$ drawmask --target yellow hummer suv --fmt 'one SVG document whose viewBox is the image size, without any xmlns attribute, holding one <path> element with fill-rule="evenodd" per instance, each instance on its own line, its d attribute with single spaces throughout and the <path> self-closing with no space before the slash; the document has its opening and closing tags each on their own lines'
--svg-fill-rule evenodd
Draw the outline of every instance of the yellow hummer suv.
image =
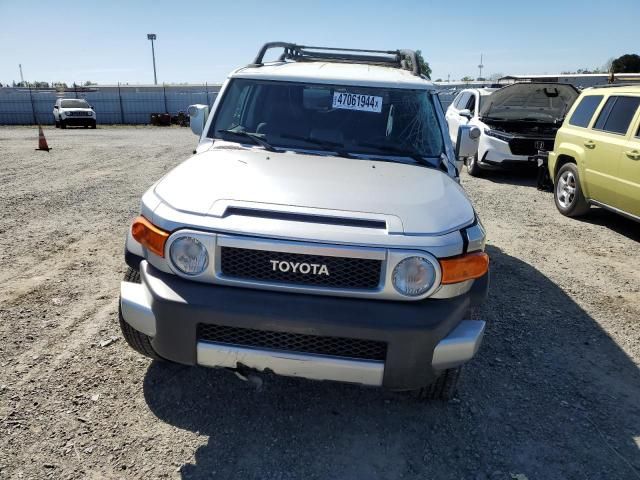
<svg viewBox="0 0 640 480">
<path fill-rule="evenodd" d="M 592 203 L 636 220 L 640 222 L 640 86 L 617 86 L 613 85 L 586 89 L 574 104 L 557 134 L 554 145 L 554 151 L 549 154 L 549 173 L 554 182 L 554 195 L 557 208 L 564 215 L 572 217 L 585 214 Z"/>
</svg>

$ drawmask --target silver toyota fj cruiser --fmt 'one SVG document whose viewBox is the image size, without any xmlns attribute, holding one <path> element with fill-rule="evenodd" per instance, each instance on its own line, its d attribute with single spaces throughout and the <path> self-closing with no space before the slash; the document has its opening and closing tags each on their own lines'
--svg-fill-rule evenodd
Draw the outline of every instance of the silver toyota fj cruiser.
<svg viewBox="0 0 640 480">
<path fill-rule="evenodd" d="M 190 106 L 191 127 L 201 138 L 193 155 L 153 185 L 142 197 L 140 216 L 134 220 L 126 240 L 125 259 L 129 268 L 121 285 L 120 323 L 125 340 L 137 351 L 155 359 L 245 371 L 269 371 L 285 375 L 379 386 L 395 390 L 414 390 L 423 398 L 449 398 L 454 393 L 461 365 L 473 357 L 480 345 L 486 323 L 469 319 L 468 312 L 484 300 L 489 284 L 489 260 L 484 250 L 486 234 L 458 178 L 461 159 L 475 155 L 480 133 L 476 127 L 461 126 L 454 151 L 441 106 L 432 84 L 419 74 L 417 57 L 411 50 L 381 51 L 310 47 L 274 41 L 263 46 L 253 63 L 230 73 L 208 115 L 208 106 Z M 274 62 L 263 61 L 272 48 L 283 52 Z"/>
</svg>

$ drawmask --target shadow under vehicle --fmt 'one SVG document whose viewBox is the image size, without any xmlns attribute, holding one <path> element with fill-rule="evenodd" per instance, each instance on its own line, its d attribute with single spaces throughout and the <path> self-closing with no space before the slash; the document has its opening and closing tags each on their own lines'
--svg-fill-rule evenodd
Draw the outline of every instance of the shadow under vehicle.
<svg viewBox="0 0 640 480">
<path fill-rule="evenodd" d="M 463 372 L 460 396 L 449 403 L 432 403 L 428 408 L 404 395 L 350 385 L 265 376 L 259 389 L 252 383 L 230 381 L 231 372 L 157 362 L 151 363 L 144 381 L 145 400 L 153 413 L 165 423 L 210 437 L 207 444 L 196 448 L 195 463 L 179 467 L 183 479 L 222 478 L 368 478 L 508 479 L 520 472 L 530 479 L 636 478 L 640 465 L 640 450 L 637 443 L 640 432 L 640 374 L 637 367 L 595 321 L 552 281 L 528 264 L 491 246 L 487 247 L 493 263 L 492 290 L 479 315 L 488 320 L 484 348 Z"/>
</svg>

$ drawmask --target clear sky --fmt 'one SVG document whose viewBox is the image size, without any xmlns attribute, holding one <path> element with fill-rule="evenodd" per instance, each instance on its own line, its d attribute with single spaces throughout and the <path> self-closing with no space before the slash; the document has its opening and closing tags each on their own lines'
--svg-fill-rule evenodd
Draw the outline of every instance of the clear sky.
<svg viewBox="0 0 640 480">
<path fill-rule="evenodd" d="M 564 70 L 600 67 L 610 58 L 626 53 L 640 53 L 640 0 L 552 0 L 426 1 L 401 0 L 371 1 L 326 0 L 313 2 L 302 0 L 151 1 L 147 0 L 58 1 L 0 0 L 0 83 L 19 81 L 18 64 L 22 62 L 25 80 L 112 83 L 153 83 L 150 42 L 146 38 L 146 33 L 157 33 L 156 57 L 159 82 L 221 82 L 231 69 L 250 62 L 263 42 L 279 40 L 311 45 L 382 49 L 408 48 L 421 50 L 433 69 L 433 79 L 458 79 L 466 75 L 477 77 L 480 53 L 484 53 L 485 77 L 492 74 L 555 73 Z"/>
</svg>

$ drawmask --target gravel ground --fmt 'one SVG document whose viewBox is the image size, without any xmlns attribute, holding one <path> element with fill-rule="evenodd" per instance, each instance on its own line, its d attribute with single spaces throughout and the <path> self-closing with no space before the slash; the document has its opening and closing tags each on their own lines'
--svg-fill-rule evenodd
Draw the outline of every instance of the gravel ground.
<svg viewBox="0 0 640 480">
<path fill-rule="evenodd" d="M 196 143 L 188 128 L 104 127 L 94 130 L 45 130 L 52 152 L 34 152 L 37 136 L 34 128 L 4 127 L 0 128 L 0 396 L 0 478 L 116 478 L 369 479 L 413 478 L 462 479 L 640 479 L 640 226 L 595 208 L 585 220 L 568 220 L 557 213 L 550 193 L 536 191 L 532 177 L 496 175 L 488 179 L 462 178 L 487 228 L 493 271 L 490 299 L 477 314 L 489 322 L 483 348 L 463 373 L 460 396 L 450 403 L 420 404 L 404 396 L 375 389 L 266 376 L 261 390 L 238 380 L 229 372 L 151 362 L 127 348 L 117 326 L 117 295 L 124 268 L 122 251 L 125 232 L 145 188 L 188 155 Z"/>
</svg>

